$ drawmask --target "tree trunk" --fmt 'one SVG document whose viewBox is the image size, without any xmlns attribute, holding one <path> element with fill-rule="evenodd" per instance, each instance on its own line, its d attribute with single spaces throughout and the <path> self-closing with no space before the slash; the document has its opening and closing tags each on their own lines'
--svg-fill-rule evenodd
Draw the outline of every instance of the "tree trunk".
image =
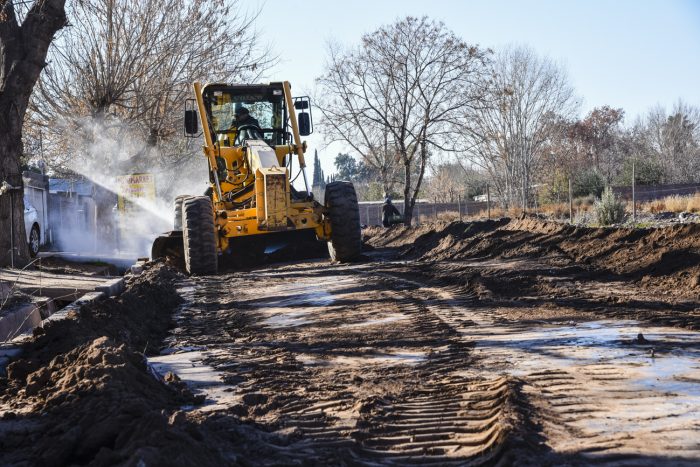
<svg viewBox="0 0 700 467">
<path fill-rule="evenodd" d="M 0 185 L 4 182 L 18 190 L 10 189 L 0 196 L 0 266 L 14 265 L 16 267 L 22 267 L 29 263 L 30 257 L 25 229 L 24 220 L 23 185 L 19 161 L 19 157 L 15 157 L 15 154 L 21 154 L 21 140 L 18 134 L 13 137 L 9 136 L 5 139 L 0 140 Z M 0 125 L 6 123 L 7 118 L 0 118 Z"/>
<path fill-rule="evenodd" d="M 409 161 L 408 163 L 404 163 L 404 215 L 403 213 L 404 221 L 404 225 L 410 227 L 412 223 L 413 210 L 413 206 L 411 192 L 411 165 Z"/>
<path fill-rule="evenodd" d="M 4 182 L 13 187 L 20 188 L 0 196 L 0 266 L 11 265 L 13 257 L 12 252 L 14 246 L 14 266 L 23 266 L 29 263 L 29 256 L 24 221 L 23 185 L 20 168 L 20 160 L 22 153 L 22 127 L 30 96 L 44 66 L 48 49 L 56 32 L 66 24 L 65 7 L 65 0 L 36 0 L 26 13 L 24 22 L 20 25 L 17 20 L 14 4 L 11 0 L 0 0 L 0 185 Z"/>
</svg>

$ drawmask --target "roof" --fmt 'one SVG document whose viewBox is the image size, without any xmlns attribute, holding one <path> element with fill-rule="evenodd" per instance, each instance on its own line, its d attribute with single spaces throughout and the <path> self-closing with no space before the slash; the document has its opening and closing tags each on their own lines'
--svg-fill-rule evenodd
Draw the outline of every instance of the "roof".
<svg viewBox="0 0 700 467">
<path fill-rule="evenodd" d="M 86 180 L 77 180 L 63 179 L 49 178 L 49 193 L 74 193 L 83 196 L 92 196 L 93 192 L 93 183 Z"/>
</svg>

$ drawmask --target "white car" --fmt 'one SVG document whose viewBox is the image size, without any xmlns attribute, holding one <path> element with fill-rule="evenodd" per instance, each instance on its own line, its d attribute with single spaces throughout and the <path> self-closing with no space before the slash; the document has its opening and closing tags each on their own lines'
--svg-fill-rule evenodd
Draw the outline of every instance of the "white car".
<svg viewBox="0 0 700 467">
<path fill-rule="evenodd" d="M 26 232 L 30 255 L 35 258 L 38 253 L 41 242 L 41 220 L 36 209 L 29 201 L 26 196 L 24 199 L 24 219 Z"/>
</svg>

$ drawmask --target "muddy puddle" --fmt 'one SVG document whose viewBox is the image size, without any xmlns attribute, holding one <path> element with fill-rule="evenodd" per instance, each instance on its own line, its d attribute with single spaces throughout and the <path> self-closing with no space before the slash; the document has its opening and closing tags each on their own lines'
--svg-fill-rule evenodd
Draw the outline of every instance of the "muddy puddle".
<svg viewBox="0 0 700 467">
<path fill-rule="evenodd" d="M 391 313 L 380 317 L 353 323 L 347 323 L 340 326 L 342 328 L 358 328 L 376 326 L 380 326 L 394 323 L 408 319 L 408 315 L 401 313 Z"/>
<path fill-rule="evenodd" d="M 295 359 L 306 365 L 313 366 L 342 366 L 362 368 L 371 365 L 380 365 L 384 366 L 401 365 L 415 365 L 426 361 L 427 357 L 427 353 L 423 351 L 407 351 L 398 350 L 379 353 L 367 353 L 356 355 L 349 355 L 333 356 L 325 358 L 319 358 L 319 356 L 307 354 L 299 354 L 295 356 Z"/>
<path fill-rule="evenodd" d="M 175 351 L 171 349 L 163 355 L 148 358 L 147 362 L 150 370 L 158 379 L 164 379 L 169 372 L 176 374 L 188 387 L 194 395 L 205 395 L 204 404 L 198 408 L 203 411 L 211 411 L 228 407 L 236 401 L 232 393 L 234 387 L 223 384 L 223 374 L 205 363 L 204 360 L 213 354 L 203 349 L 194 350 L 180 349 L 184 351 Z M 188 410 L 194 407 L 187 406 L 182 408 Z"/>
<path fill-rule="evenodd" d="M 624 372 L 641 387 L 656 388 L 661 391 L 687 387 L 685 391 L 700 397 L 700 333 L 668 327 L 654 327 L 634 321 L 611 321 L 591 322 L 489 333 L 495 329 L 491 326 L 478 332 L 472 328 L 461 330 L 472 336 L 477 333 L 482 335 L 477 342 L 477 349 L 493 354 L 507 354 L 513 368 L 507 371 L 515 376 L 520 376 L 542 368 L 568 368 L 572 366 L 609 364 L 624 367 Z"/>
<path fill-rule="evenodd" d="M 331 293 L 321 290 L 308 291 L 303 294 L 296 296 L 266 300 L 255 305 L 262 317 L 261 323 L 266 326 L 273 328 L 292 327 L 305 325 L 313 322 L 312 315 L 321 308 L 329 306 L 335 301 Z"/>
<path fill-rule="evenodd" d="M 505 326 L 488 323 L 481 319 L 479 325 L 461 328 L 460 332 L 476 344 L 475 353 L 480 359 L 480 368 L 519 378 L 526 382 L 525 392 L 539 400 L 555 415 L 556 426 L 565 426 L 569 435 L 563 436 L 558 427 L 549 437 L 549 445 L 557 452 L 578 452 L 590 450 L 593 458 L 594 452 L 651 454 L 661 451 L 683 457 L 700 452 L 697 409 L 700 405 L 700 333 L 668 327 L 657 327 L 634 321 L 607 320 L 536 327 Z"/>
<path fill-rule="evenodd" d="M 314 315 L 331 306 L 335 300 L 332 290 L 337 290 L 347 285 L 350 281 L 342 279 L 338 281 L 331 281 L 323 280 L 308 284 L 301 285 L 297 283 L 287 284 L 277 284 L 265 288 L 265 298 L 250 302 L 260 316 L 260 323 L 271 328 L 277 328 L 296 327 L 311 324 L 314 320 Z"/>
</svg>

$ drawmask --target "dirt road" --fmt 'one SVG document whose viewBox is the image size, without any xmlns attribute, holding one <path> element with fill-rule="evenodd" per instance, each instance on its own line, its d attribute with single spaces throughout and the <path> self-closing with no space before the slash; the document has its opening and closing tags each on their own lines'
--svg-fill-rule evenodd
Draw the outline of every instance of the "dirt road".
<svg viewBox="0 0 700 467">
<path fill-rule="evenodd" d="M 71 329 L 88 320 L 71 358 L 49 358 L 66 350 L 65 329 L 46 329 L 43 342 L 10 368 L 9 378 L 0 385 L 0 449 L 13 466 L 50 448 L 55 461 L 44 464 L 229 465 L 698 465 L 700 458 L 700 289 L 696 286 L 697 262 L 681 260 L 699 252 L 696 227 L 651 232 L 589 231 L 563 232 L 559 227 L 519 221 L 366 232 L 367 259 L 353 265 L 329 265 L 326 260 L 278 264 L 202 278 L 180 276 L 159 265 L 133 281 L 126 294 L 109 307 L 124 325 L 110 327 L 109 340 L 98 338 L 100 327 L 93 316 L 107 313 L 85 310 Z M 31 441 L 47 431 L 47 424 L 82 427 L 91 436 L 59 435 L 37 448 Z M 145 366 L 137 362 L 144 348 L 149 356 Z M 148 372 L 159 376 L 166 384 L 157 386 Z M 88 374 L 92 384 L 71 375 Z"/>
<path fill-rule="evenodd" d="M 364 264 L 330 267 L 324 262 L 284 265 L 210 278 L 183 280 L 179 289 L 187 304 L 177 316 L 178 325 L 167 343 L 176 354 L 150 359 L 160 374 L 171 370 L 201 387 L 211 400 L 201 410 L 225 410 L 290 438 L 289 462 L 378 464 L 463 465 L 467 463 L 609 462 L 619 464 L 696 464 L 700 459 L 700 335 L 690 330 L 638 321 L 632 317 L 649 312 L 656 318 L 680 319 L 672 303 L 665 305 L 631 283 L 621 280 L 597 280 L 587 271 L 569 265 L 555 266 L 530 259 L 445 262 L 392 261 L 379 251 Z M 698 310 L 683 312 L 684 325 L 697 325 Z"/>
</svg>

